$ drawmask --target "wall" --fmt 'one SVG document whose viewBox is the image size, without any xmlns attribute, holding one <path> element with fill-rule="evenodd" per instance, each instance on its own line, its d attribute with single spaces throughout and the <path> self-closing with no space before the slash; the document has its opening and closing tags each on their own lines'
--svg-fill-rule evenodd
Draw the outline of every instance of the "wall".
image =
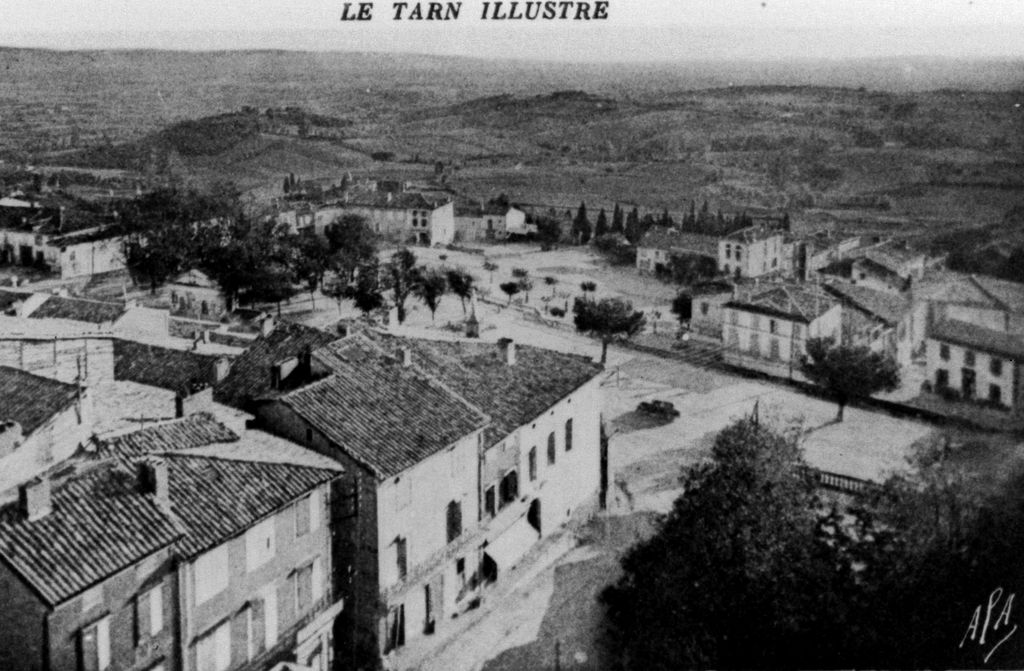
<svg viewBox="0 0 1024 671">
<path fill-rule="evenodd" d="M 789 376 L 799 363 L 800 357 L 806 354 L 806 341 L 811 338 L 829 337 L 839 339 L 841 332 L 842 310 L 837 304 L 808 325 L 798 321 L 754 313 L 730 307 L 724 309 L 723 340 L 727 355 L 733 354 L 732 358 L 726 357 L 727 362 L 733 365 L 747 366 L 753 360 L 760 359 L 776 363 L 769 369 L 763 369 L 772 374 Z M 772 341 L 779 343 L 777 353 L 773 352 Z M 771 330 L 773 321 L 775 325 L 775 334 Z M 758 335 L 755 343 L 753 335 Z"/>
<path fill-rule="evenodd" d="M 30 479 L 54 464 L 63 461 L 72 455 L 80 445 L 84 444 L 93 433 L 93 395 L 89 389 L 84 389 L 81 398 L 81 406 L 73 405 L 55 416 L 34 431 L 13 452 L 0 456 L 0 493 Z"/>
<path fill-rule="evenodd" d="M 693 296 L 692 302 L 690 328 L 699 334 L 721 340 L 722 336 L 722 327 L 724 311 L 724 304 L 733 298 L 731 293 L 724 293 L 720 294 L 707 294 Z M 706 314 L 703 308 L 706 307 Z"/>
<path fill-rule="evenodd" d="M 228 554 L 229 579 L 227 588 L 200 604 L 195 603 L 195 556 L 183 561 L 179 570 L 180 580 L 184 588 L 183 600 L 184 608 L 182 640 L 186 670 L 196 668 L 196 641 L 226 619 L 231 618 L 232 669 L 247 663 L 245 644 L 247 620 L 245 614 L 245 605 L 262 600 L 265 590 L 274 589 L 277 595 L 278 617 L 278 640 L 276 648 L 294 648 L 295 630 L 331 602 L 330 576 L 331 572 L 330 533 L 328 525 L 330 498 L 328 485 L 318 487 L 321 506 L 319 527 L 298 538 L 295 533 L 296 505 L 309 505 L 304 497 L 273 514 L 275 534 L 275 553 L 267 562 L 251 571 L 247 570 L 245 533 L 224 543 Z M 311 607 L 302 612 L 296 612 L 294 584 L 289 578 L 295 570 L 308 564 L 317 557 L 321 558 L 322 584 L 315 586 Z M 265 653 L 273 655 L 274 649 Z"/>
<path fill-rule="evenodd" d="M 66 279 L 122 270 L 126 267 L 123 252 L 124 240 L 120 238 L 111 238 L 100 240 L 71 244 L 58 250 L 57 263 L 60 269 L 61 278 Z"/>
<path fill-rule="evenodd" d="M 47 608 L 39 598 L 4 562 L 0 562 L 0 592 L 3 596 L 3 612 L 0 616 L 0 668 L 9 671 L 43 671 L 46 667 L 46 658 L 45 636 Z"/>
<path fill-rule="evenodd" d="M 0 339 L 0 365 L 17 368 L 38 375 L 52 378 L 68 383 L 75 382 L 81 370 L 86 385 L 92 386 L 113 381 L 114 359 L 113 344 L 111 338 L 63 338 L 58 340 Z"/>
<path fill-rule="evenodd" d="M 454 204 L 450 202 L 430 212 L 429 217 L 430 245 L 445 245 L 453 242 L 455 233 Z"/>
<path fill-rule="evenodd" d="M 177 620 L 175 606 L 178 597 L 171 550 L 166 548 L 134 566 L 120 572 L 94 588 L 100 591 L 94 605 L 89 606 L 83 593 L 57 606 L 48 619 L 50 669 L 78 669 L 80 631 L 109 613 L 110 619 L 111 669 L 147 669 L 164 658 L 168 671 L 177 667 L 177 652 L 175 644 L 177 636 Z M 163 629 L 154 637 L 144 635 L 137 640 L 135 635 L 136 599 L 157 584 L 162 585 Z"/>
<path fill-rule="evenodd" d="M 976 378 L 974 400 L 988 400 L 990 384 L 1000 388 L 1001 403 L 1009 408 L 1014 406 L 1015 388 L 1015 379 L 1019 374 L 1020 363 L 1006 356 L 1000 356 L 974 349 L 975 361 L 974 366 L 966 366 L 965 361 L 966 347 L 948 342 L 949 358 L 945 361 L 941 356 L 941 341 L 929 337 L 926 343 L 926 351 L 928 379 L 933 385 L 937 385 L 937 371 L 942 370 L 948 371 L 948 387 L 961 392 L 963 379 L 962 370 L 968 368 L 975 371 Z M 993 375 L 990 365 L 993 359 L 1000 359 L 1002 363 L 1001 375 Z M 1015 405 L 1020 406 L 1019 397 Z M 1021 392 L 1016 390 L 1017 396 Z"/>
</svg>

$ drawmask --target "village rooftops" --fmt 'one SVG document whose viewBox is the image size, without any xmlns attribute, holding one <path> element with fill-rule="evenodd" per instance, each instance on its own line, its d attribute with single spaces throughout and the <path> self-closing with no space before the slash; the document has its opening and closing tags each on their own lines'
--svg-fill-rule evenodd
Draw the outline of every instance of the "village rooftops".
<svg viewBox="0 0 1024 671">
<path fill-rule="evenodd" d="M 802 285 L 778 285 L 757 291 L 744 298 L 735 298 L 724 305 L 728 307 L 809 324 L 835 306 L 837 302 L 835 298 L 817 287 Z"/>
<path fill-rule="evenodd" d="M 103 328 L 99 325 L 72 320 L 59 318 L 35 319 L 5 315 L 0 315 L 0 340 L 44 340 L 94 338 L 111 338 L 113 334 L 108 328 Z"/>
<path fill-rule="evenodd" d="M 50 296 L 28 316 L 32 319 L 65 319 L 96 324 L 107 324 L 116 321 L 127 311 L 123 304 L 85 299 L 56 296 Z"/>
<path fill-rule="evenodd" d="M 648 230 L 637 245 L 638 248 L 651 248 L 666 251 L 691 252 L 698 254 L 717 258 L 718 252 L 718 237 L 692 233 L 685 233 L 674 229 L 661 226 L 655 226 Z"/>
<path fill-rule="evenodd" d="M 167 463 L 169 488 L 169 509 L 184 532 L 179 548 L 186 557 L 190 557 L 238 535 L 268 515 L 284 507 L 316 487 L 337 478 L 343 472 L 340 466 L 295 444 L 255 431 L 247 431 L 240 436 L 218 422 L 210 414 L 199 414 L 97 442 L 97 451 L 101 458 L 111 457 L 124 464 L 138 464 L 140 460 L 156 456 Z"/>
<path fill-rule="evenodd" d="M 832 282 L 824 285 L 825 290 L 853 306 L 880 319 L 890 325 L 896 325 L 912 306 L 906 297 L 872 289 L 868 287 L 840 282 Z"/>
<path fill-rule="evenodd" d="M 192 351 L 172 349 L 117 338 L 114 342 L 114 353 L 115 361 L 114 376 L 116 380 L 126 380 L 161 388 L 177 392 L 186 392 L 215 384 L 217 361 L 223 358 L 215 355 L 200 354 Z"/>
<path fill-rule="evenodd" d="M 326 377 L 283 395 L 276 400 L 291 409 L 330 441 L 382 479 L 401 473 L 489 424 L 489 418 L 479 409 L 445 385 L 399 357 L 392 356 L 364 336 L 356 334 L 313 352 L 316 365 L 332 371 Z"/>
<path fill-rule="evenodd" d="M 722 238 L 728 242 L 735 242 L 750 243 L 776 236 L 780 236 L 784 232 L 759 225 L 756 225 L 733 231 Z"/>
<path fill-rule="evenodd" d="M 0 289 L 0 313 L 6 313 L 14 308 L 17 303 L 22 302 L 32 296 L 31 293 L 11 291 L 3 289 Z"/>
<path fill-rule="evenodd" d="M 339 337 L 325 331 L 289 322 L 281 322 L 276 325 L 268 335 L 261 335 L 234 361 L 230 372 L 225 379 L 216 385 L 214 395 L 215 401 L 246 411 L 250 403 L 275 392 L 272 382 L 271 369 L 274 365 L 324 346 L 335 340 Z M 290 380 L 281 380 L 281 387 L 289 388 Z M 293 372 L 297 378 L 307 371 L 297 370 Z"/>
<path fill-rule="evenodd" d="M 1024 284 L 980 275 L 973 275 L 942 270 L 927 273 L 923 279 L 914 285 L 914 298 L 983 307 L 988 307 L 1015 313 L 1024 314 Z"/>
<path fill-rule="evenodd" d="M 1012 358 L 1018 361 L 1024 361 L 1024 335 L 1020 335 L 986 328 L 958 320 L 946 319 L 931 326 L 928 336 L 933 339 Z"/>
<path fill-rule="evenodd" d="M 460 341 L 440 341 L 397 337 L 385 334 L 371 334 L 390 352 L 401 354 L 404 348 L 410 352 L 412 364 L 435 378 L 490 416 L 492 423 L 487 432 L 487 446 L 495 444 L 520 427 L 531 422 L 602 372 L 604 368 L 587 357 L 517 344 L 509 345 L 515 348 L 514 364 L 509 365 L 507 353 L 494 344 Z"/>
<path fill-rule="evenodd" d="M 339 203 L 351 207 L 364 207 L 376 209 L 415 210 L 434 210 L 446 205 L 448 201 L 429 199 L 420 192 L 404 192 L 398 193 L 374 191 L 372 192 L 351 194 L 348 198 Z"/>
<path fill-rule="evenodd" d="M 53 379 L 35 375 L 15 368 L 0 366 L 0 421 L 14 421 L 20 424 L 23 433 L 26 437 L 45 424 L 53 417 L 74 404 L 78 397 L 79 391 L 76 385 L 63 383 Z"/>
<path fill-rule="evenodd" d="M 0 507 L 0 557 L 36 592 L 50 605 L 58 604 L 170 545 L 182 536 L 182 531 L 151 495 L 143 493 L 131 469 L 119 462 L 105 461 L 94 464 L 63 479 L 37 486 L 50 487 L 50 511 L 36 519 L 30 519 L 16 500 Z"/>
</svg>

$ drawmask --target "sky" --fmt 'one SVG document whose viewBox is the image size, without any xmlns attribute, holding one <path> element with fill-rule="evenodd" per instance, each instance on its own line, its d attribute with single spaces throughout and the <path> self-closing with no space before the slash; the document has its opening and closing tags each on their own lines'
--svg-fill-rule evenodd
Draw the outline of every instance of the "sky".
<svg viewBox="0 0 1024 671">
<path fill-rule="evenodd" d="M 392 0 L 374 2 L 372 22 L 341 22 L 344 0 L 1 0 L 0 45 L 67 49 L 88 48 L 230 49 L 249 48 L 403 52 L 543 60 L 612 61 L 737 58 L 781 59 L 799 57 L 832 58 L 920 55 L 954 57 L 1024 57 L 1024 0 L 609 0 L 607 21 L 483 21 L 480 17 L 483 0 L 463 0 L 459 20 L 444 22 L 393 21 Z"/>
</svg>

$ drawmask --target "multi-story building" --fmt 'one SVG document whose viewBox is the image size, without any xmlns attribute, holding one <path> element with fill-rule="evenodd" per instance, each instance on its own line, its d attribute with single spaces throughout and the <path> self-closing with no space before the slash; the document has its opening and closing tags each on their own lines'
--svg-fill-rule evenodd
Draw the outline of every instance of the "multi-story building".
<svg viewBox="0 0 1024 671">
<path fill-rule="evenodd" d="M 653 273 L 660 269 L 669 270 L 673 256 L 690 256 L 705 260 L 710 275 L 714 274 L 714 269 L 718 254 L 718 239 L 713 236 L 681 232 L 676 229 L 656 226 L 648 230 L 637 245 L 637 258 L 636 263 L 638 270 Z"/>
<path fill-rule="evenodd" d="M 746 295 L 739 295 L 725 304 L 723 326 L 724 359 L 727 363 L 782 377 L 802 379 L 800 367 L 806 354 L 806 342 L 813 338 L 830 338 L 837 342 L 841 336 L 841 304 L 832 296 L 815 285 L 773 285 Z"/>
<path fill-rule="evenodd" d="M 945 319 L 930 326 L 927 341 L 927 366 L 929 379 L 936 391 L 953 390 L 964 400 L 984 402 L 992 406 L 1018 413 L 1024 412 L 1024 392 L 1021 387 L 1024 370 L 1024 336 L 954 319 Z"/>
<path fill-rule="evenodd" d="M 408 242 L 430 245 L 443 245 L 453 243 L 455 236 L 455 209 L 452 201 L 431 199 L 419 192 L 374 192 L 347 194 L 345 199 L 337 203 L 343 213 L 359 214 L 366 218 L 374 232 L 402 243 Z"/>
<path fill-rule="evenodd" d="M 0 590 L 8 613 L 0 630 L 0 667 L 8 671 L 83 670 L 171 671 L 180 667 L 176 613 L 178 596 L 173 549 L 183 533 L 157 499 L 158 494 L 129 467 L 117 461 L 78 464 L 59 475 L 48 474 L 20 486 L 17 499 L 0 504 Z"/>
<path fill-rule="evenodd" d="M 838 299 L 842 306 L 842 343 L 849 345 L 866 347 L 872 351 L 886 354 L 902 366 L 910 365 L 914 355 L 920 351 L 924 341 L 913 337 L 916 332 L 913 322 L 915 315 L 909 296 L 884 292 L 862 286 L 838 282 L 823 285 L 825 290 Z"/>
<path fill-rule="evenodd" d="M 783 271 L 785 249 L 783 232 L 761 226 L 753 226 L 733 232 L 719 239 L 717 252 L 718 270 L 723 273 L 738 278 L 748 278 L 759 277 L 773 273 L 779 273 Z"/>
<path fill-rule="evenodd" d="M 455 207 L 455 238 L 460 241 L 499 241 L 508 239 L 512 236 L 522 236 L 536 232 L 536 226 L 526 224 L 526 214 L 515 206 L 505 205 L 472 203 L 474 204 Z"/>
<path fill-rule="evenodd" d="M 61 319 L 33 319 L 18 317 L 0 316 L 0 365 L 16 368 L 69 383 L 83 383 L 88 386 L 111 381 L 113 376 L 113 336 L 111 331 L 92 325 Z"/>
</svg>

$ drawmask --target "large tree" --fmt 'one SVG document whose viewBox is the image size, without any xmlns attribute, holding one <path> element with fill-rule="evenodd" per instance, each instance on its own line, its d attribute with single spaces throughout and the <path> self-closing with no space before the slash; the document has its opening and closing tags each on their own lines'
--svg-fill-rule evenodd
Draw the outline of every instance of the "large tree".
<svg viewBox="0 0 1024 671">
<path fill-rule="evenodd" d="M 891 391 L 897 388 L 900 382 L 900 369 L 892 358 L 882 353 L 873 352 L 867 348 L 842 345 L 836 346 L 830 338 L 812 338 L 807 343 L 807 359 L 802 367 L 803 373 L 813 382 L 826 389 L 838 403 L 837 421 L 843 422 L 845 407 L 851 399 L 868 396 L 881 391 Z"/>
<path fill-rule="evenodd" d="M 644 312 L 634 311 L 631 302 L 618 298 L 606 298 L 599 301 L 577 298 L 574 303 L 574 323 L 578 331 L 600 338 L 602 344 L 601 359 L 602 364 L 606 362 L 608 344 L 617 338 L 628 338 L 640 332 L 646 323 Z"/>
<path fill-rule="evenodd" d="M 415 285 L 414 291 L 423 301 L 430 311 L 432 321 L 434 321 L 436 311 L 439 306 L 442 297 L 448 289 L 448 284 L 445 271 L 437 269 L 420 268 L 418 275 L 418 280 Z"/>
<path fill-rule="evenodd" d="M 384 293 L 384 288 L 381 281 L 381 267 L 378 259 L 375 255 L 365 263 L 357 270 L 354 283 L 349 287 L 346 293 L 353 300 L 356 307 L 366 315 L 368 315 L 384 306 L 385 302 Z"/>
<path fill-rule="evenodd" d="M 689 322 L 692 317 L 692 305 L 693 303 L 692 296 L 686 293 L 680 293 L 672 300 L 671 310 L 677 317 L 681 324 Z"/>
<path fill-rule="evenodd" d="M 304 283 L 310 295 L 315 310 L 315 292 L 322 284 L 324 276 L 330 265 L 330 250 L 327 242 L 313 231 L 306 229 L 297 236 L 294 242 L 294 257 L 292 262 L 297 279 Z"/>
<path fill-rule="evenodd" d="M 351 282 L 356 270 L 377 254 L 378 237 L 371 228 L 366 218 L 360 215 L 350 213 L 342 216 L 324 229 L 331 256 L 330 264 L 345 283 Z"/>
<path fill-rule="evenodd" d="M 585 244 L 589 242 L 592 234 L 592 226 L 589 220 L 585 203 L 581 202 L 576 215 L 573 220 L 572 232 L 574 239 L 577 244 Z"/>
<path fill-rule="evenodd" d="M 472 298 L 475 285 L 475 277 L 463 268 L 454 268 L 447 271 L 446 277 L 448 286 L 452 293 L 459 297 L 461 304 L 463 313 L 466 314 L 466 302 Z"/>
<path fill-rule="evenodd" d="M 398 324 L 404 323 L 406 316 L 406 301 L 409 295 L 415 291 L 420 279 L 420 272 L 416 265 L 416 257 L 414 253 L 405 247 L 393 253 L 387 265 L 388 282 L 392 297 L 393 303 L 397 311 Z"/>
</svg>

